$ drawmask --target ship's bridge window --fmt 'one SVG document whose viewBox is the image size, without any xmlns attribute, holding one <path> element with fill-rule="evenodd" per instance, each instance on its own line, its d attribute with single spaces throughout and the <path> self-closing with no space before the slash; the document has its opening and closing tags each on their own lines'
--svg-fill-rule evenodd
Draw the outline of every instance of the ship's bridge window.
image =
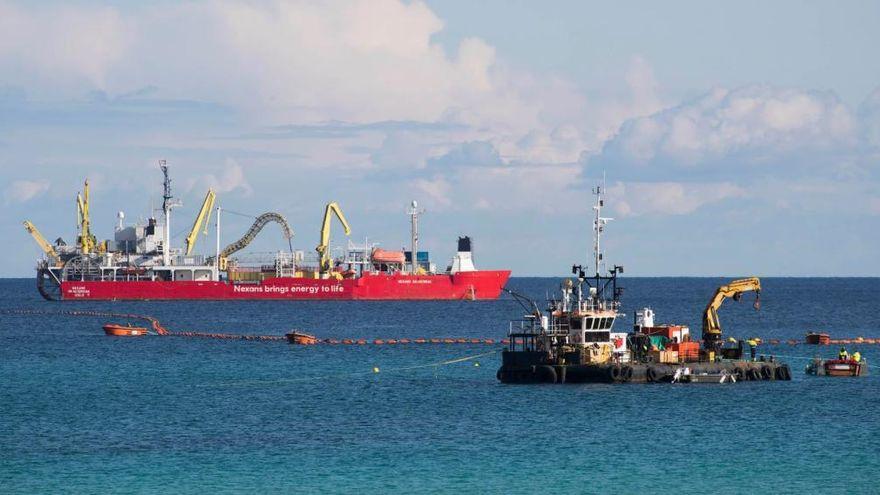
<svg viewBox="0 0 880 495">
<path fill-rule="evenodd" d="M 599 342 L 608 342 L 610 339 L 610 332 L 585 332 L 584 335 L 584 343 Z"/>
</svg>

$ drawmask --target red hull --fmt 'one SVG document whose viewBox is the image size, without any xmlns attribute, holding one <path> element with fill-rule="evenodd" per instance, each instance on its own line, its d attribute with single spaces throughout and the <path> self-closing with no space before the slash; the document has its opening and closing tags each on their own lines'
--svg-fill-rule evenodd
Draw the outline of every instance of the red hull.
<svg viewBox="0 0 880 495">
<path fill-rule="evenodd" d="M 99 281 L 63 282 L 61 287 L 63 300 L 278 300 L 420 300 L 497 299 L 510 274 L 508 270 L 488 271 L 483 270 L 444 275 L 367 274 L 357 279 L 333 280 L 321 280 L 297 278 L 270 278 L 258 284 L 200 281 Z"/>
</svg>

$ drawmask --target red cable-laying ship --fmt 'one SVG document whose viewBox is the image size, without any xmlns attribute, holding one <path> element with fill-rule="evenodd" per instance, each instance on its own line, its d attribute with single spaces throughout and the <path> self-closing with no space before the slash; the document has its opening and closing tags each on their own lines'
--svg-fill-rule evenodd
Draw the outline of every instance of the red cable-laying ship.
<svg viewBox="0 0 880 495">
<path fill-rule="evenodd" d="M 387 251 L 367 243 L 357 245 L 350 242 L 340 257 L 331 257 L 330 226 L 335 214 L 348 236 L 351 230 L 337 203 L 329 203 L 326 208 L 316 257 L 292 250 L 292 231 L 282 215 L 272 212 L 261 214 L 242 238 L 220 250 L 220 207 L 214 208 L 215 193 L 209 190 L 183 248 L 171 248 L 170 241 L 171 209 L 181 204 L 172 197 L 167 164 L 164 160 L 159 163 L 164 176 L 163 219 L 150 218 L 145 224 L 125 225 L 123 212 L 119 213 L 113 240 L 98 241 L 90 230 L 88 180 L 77 200 L 79 231 L 76 244 L 71 247 L 59 239 L 53 244 L 48 242 L 29 221 L 23 223 L 46 255 L 37 265 L 37 288 L 46 300 L 242 300 L 265 299 L 288 300 L 416 300 L 497 299 L 510 274 L 510 270 L 477 270 L 473 264 L 471 238 L 459 237 L 457 252 L 445 271 L 438 272 L 428 253 L 418 250 L 418 218 L 421 211 L 414 200 L 409 211 L 412 223 L 411 250 Z M 233 256 L 247 246 L 270 221 L 280 225 L 290 249 L 263 260 L 249 260 Z M 193 249 L 201 231 L 205 233 L 215 211 L 216 250 L 213 256 L 194 255 Z"/>
</svg>

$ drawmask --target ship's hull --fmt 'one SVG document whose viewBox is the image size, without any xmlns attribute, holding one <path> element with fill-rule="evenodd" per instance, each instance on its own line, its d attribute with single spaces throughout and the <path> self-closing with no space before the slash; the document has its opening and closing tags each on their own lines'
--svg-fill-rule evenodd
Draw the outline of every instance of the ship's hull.
<svg viewBox="0 0 880 495">
<path fill-rule="evenodd" d="M 235 283 L 218 281 L 62 281 L 60 294 L 62 300 L 459 300 L 463 299 L 486 300 L 497 299 L 510 274 L 508 270 L 488 271 L 477 271 L 432 275 L 379 274 L 366 274 L 358 278 L 338 280 L 329 280 L 298 278 L 270 278 L 258 283 Z"/>
</svg>

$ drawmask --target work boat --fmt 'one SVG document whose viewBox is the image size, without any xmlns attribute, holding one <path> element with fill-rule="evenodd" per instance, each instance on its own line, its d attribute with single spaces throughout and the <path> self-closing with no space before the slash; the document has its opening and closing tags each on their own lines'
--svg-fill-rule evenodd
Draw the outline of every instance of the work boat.
<svg viewBox="0 0 880 495">
<path fill-rule="evenodd" d="M 284 217 L 276 212 L 268 212 L 254 217 L 254 223 L 240 238 L 221 249 L 220 234 L 221 207 L 214 208 L 216 195 L 209 189 L 182 249 L 171 245 L 172 210 L 182 205 L 172 195 L 168 165 L 162 160 L 159 165 L 164 177 L 163 217 L 126 226 L 124 213 L 120 211 L 113 239 L 99 241 L 92 232 L 88 180 L 77 200 L 79 230 L 76 243 L 69 245 L 59 238 L 54 244 L 47 241 L 30 221 L 23 224 L 45 254 L 36 267 L 38 292 L 47 300 L 238 300 L 246 299 L 317 300 L 333 299 L 380 300 L 474 300 L 497 299 L 510 274 L 510 270 L 479 270 L 475 267 L 470 236 L 459 237 L 456 252 L 444 270 L 436 266 L 428 252 L 419 250 L 418 220 L 422 211 L 414 200 L 408 212 L 411 223 L 411 249 L 387 250 L 365 239 L 362 245 L 349 242 L 340 255 L 334 256 L 330 237 L 331 223 L 337 218 L 347 237 L 351 229 L 338 204 L 332 201 L 326 205 L 320 231 L 320 241 L 314 253 L 293 250 L 293 231 Z M 287 249 L 259 257 L 241 254 L 264 228 L 272 222 L 280 226 Z M 211 256 L 195 254 L 194 248 L 201 234 L 206 235 L 213 212 L 215 220 L 215 253 Z"/>
<path fill-rule="evenodd" d="M 773 358 L 750 361 L 742 360 L 742 340 L 737 347 L 724 347 L 717 312 L 722 302 L 730 297 L 738 300 L 745 291 L 760 291 L 760 281 L 755 278 L 734 281 L 718 289 L 704 312 L 703 344 L 691 341 L 688 328 L 681 325 L 654 325 L 653 310 L 646 308 L 638 312 L 632 331 L 614 331 L 615 322 L 622 317 L 620 299 L 623 289 L 618 284 L 618 277 L 625 269 L 617 264 L 606 268 L 600 240 L 610 219 L 602 216 L 604 203 L 602 186 L 592 190 L 597 199 L 593 208 L 593 274 L 588 276 L 583 265 L 571 266 L 576 279 L 566 279 L 560 285 L 560 298 L 550 300 L 546 312 L 542 312 L 534 301 L 508 290 L 528 312 L 523 319 L 511 322 L 508 332 L 509 347 L 502 352 L 502 364 L 497 373 L 497 379 L 504 383 L 615 383 L 638 382 L 725 383 L 753 380 L 791 380 L 789 367 Z"/>
</svg>

